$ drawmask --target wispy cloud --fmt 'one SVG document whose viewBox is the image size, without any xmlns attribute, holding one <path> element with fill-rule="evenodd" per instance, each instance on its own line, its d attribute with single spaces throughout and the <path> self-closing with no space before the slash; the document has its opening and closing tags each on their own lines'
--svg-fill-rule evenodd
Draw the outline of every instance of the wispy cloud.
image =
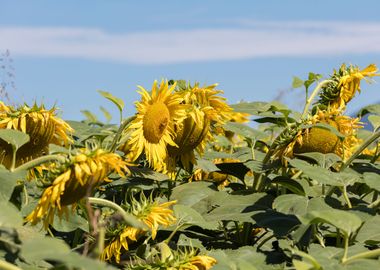
<svg viewBox="0 0 380 270">
<path fill-rule="evenodd" d="M 184 30 L 172 30 L 149 32 L 125 33 L 113 33 L 94 28 L 18 27 L 0 27 L 0 49 L 8 49 L 15 55 L 51 57 L 65 57 L 125 62 L 140 64 L 153 64 L 240 59 L 262 57 L 289 56 L 319 56 L 349 54 L 380 53 L 380 23 L 328 22 L 305 21 L 291 22 L 262 22 L 242 20 L 239 27 L 229 28 Z"/>
</svg>

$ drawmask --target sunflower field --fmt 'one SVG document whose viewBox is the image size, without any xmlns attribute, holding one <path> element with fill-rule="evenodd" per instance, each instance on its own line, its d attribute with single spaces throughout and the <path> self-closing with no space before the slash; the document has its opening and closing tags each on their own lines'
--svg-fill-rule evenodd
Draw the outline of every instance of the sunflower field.
<svg viewBox="0 0 380 270">
<path fill-rule="evenodd" d="M 366 83 L 370 83 L 380 75 L 374 63 L 364 68 L 344 64 L 329 75 L 310 73 L 307 79 L 294 78 L 293 87 L 305 92 L 305 103 L 302 112 L 293 111 L 279 102 L 243 102 L 230 105 L 217 86 L 176 80 L 155 81 L 150 90 L 139 87 L 140 100 L 135 102 L 135 115 L 125 116 L 123 100 L 107 92 L 98 92 L 120 111 L 119 125 L 100 122 L 91 112 L 83 111 L 87 119 L 82 121 L 63 121 L 57 114 L 57 108 L 48 109 L 42 104 L 25 104 L 14 106 L 0 101 L 0 269 L 12 270 L 29 269 L 178 269 L 185 270 L 232 269 L 255 270 L 284 269 L 307 270 L 380 269 L 380 141 L 380 105 L 370 105 L 360 110 L 356 116 L 348 116 L 345 109 Z"/>
</svg>

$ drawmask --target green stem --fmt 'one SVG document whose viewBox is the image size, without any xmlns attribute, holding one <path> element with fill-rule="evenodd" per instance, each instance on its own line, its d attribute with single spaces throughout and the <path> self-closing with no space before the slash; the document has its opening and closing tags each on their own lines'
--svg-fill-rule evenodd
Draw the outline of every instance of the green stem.
<svg viewBox="0 0 380 270">
<path fill-rule="evenodd" d="M 127 126 L 136 118 L 136 116 L 132 116 L 132 117 L 127 118 L 120 126 L 113 140 L 110 148 L 110 152 L 114 152 L 116 150 L 117 146 L 117 145 L 122 134 L 122 133 Z"/>
<path fill-rule="evenodd" d="M 380 249 L 375 249 L 377 250 L 373 250 L 364 252 L 357 254 L 345 259 L 344 262 L 342 259 L 342 263 L 346 264 L 350 263 L 355 260 L 362 259 L 366 259 L 378 257 L 380 256 Z"/>
<path fill-rule="evenodd" d="M 315 87 L 315 88 L 310 96 L 307 100 L 305 104 L 305 106 L 302 114 L 300 119 L 303 119 L 306 115 L 307 114 L 312 101 L 313 101 L 316 96 L 324 85 L 330 82 L 332 82 L 332 80 L 325 80 L 321 82 Z"/>
<path fill-rule="evenodd" d="M 347 161 L 343 163 L 342 168 L 341 166 L 340 171 L 342 171 L 350 165 L 367 147 L 377 139 L 380 137 L 380 130 L 376 132 L 363 143 L 351 156 Z"/>
<path fill-rule="evenodd" d="M 376 200 L 367 206 L 369 207 L 367 208 L 377 208 L 380 204 L 380 198 Z"/>
<path fill-rule="evenodd" d="M 300 257 L 308 259 L 312 264 L 313 265 L 313 269 L 317 269 L 317 270 L 321 269 L 321 266 L 320 265 L 315 258 L 308 254 L 304 252 L 297 250 L 293 250 L 292 252 L 296 255 L 300 256 Z"/>
<path fill-rule="evenodd" d="M 41 164 L 52 161 L 58 161 L 63 162 L 65 161 L 65 157 L 61 155 L 45 155 L 47 156 L 42 156 L 25 163 L 14 169 L 12 170 L 11 168 L 11 171 L 16 172 L 24 170 L 28 170 L 33 168 Z"/>
<path fill-rule="evenodd" d="M 16 154 L 17 150 L 15 146 L 13 144 L 12 147 L 12 151 L 13 149 L 12 156 L 12 161 L 10 169 L 10 171 L 14 171 L 16 164 Z"/>
<path fill-rule="evenodd" d="M 97 252 L 99 256 L 103 253 L 105 244 L 105 228 L 102 224 L 102 226 L 100 226 L 99 230 L 98 239 L 97 248 Z"/>
<path fill-rule="evenodd" d="M 345 184 L 341 189 L 341 190 L 343 194 L 343 196 L 346 202 L 349 209 L 353 208 L 352 207 L 352 204 L 351 203 L 347 192 L 347 188 Z"/>
<path fill-rule="evenodd" d="M 349 243 L 349 236 L 346 234 L 344 234 L 344 252 L 343 256 L 341 260 L 342 263 L 345 263 L 347 260 L 348 249 Z"/>
<path fill-rule="evenodd" d="M 22 270 L 22 269 L 10 263 L 3 260 L 0 260 L 0 269 L 7 270 Z"/>
<path fill-rule="evenodd" d="M 88 200 L 90 204 L 96 204 L 113 209 L 114 210 L 120 214 L 124 219 L 127 224 L 133 227 L 141 229 L 145 229 L 146 227 L 143 223 L 139 221 L 136 217 L 128 213 L 120 206 L 115 203 L 105 199 L 98 198 L 92 197 L 88 197 Z"/>
</svg>

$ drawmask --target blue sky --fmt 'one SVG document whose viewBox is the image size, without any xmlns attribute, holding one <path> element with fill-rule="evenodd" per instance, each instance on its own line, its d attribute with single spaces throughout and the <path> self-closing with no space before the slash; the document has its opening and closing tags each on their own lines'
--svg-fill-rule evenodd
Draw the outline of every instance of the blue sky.
<svg viewBox="0 0 380 270">
<path fill-rule="evenodd" d="M 124 100 L 126 104 L 126 116 L 134 113 L 133 101 L 139 99 L 136 84 L 149 89 L 153 81 L 164 78 L 183 79 L 209 84 L 218 83 L 231 104 L 240 100 L 253 101 L 271 101 L 282 92 L 289 93 L 283 101 L 294 107 L 302 101 L 303 91 L 290 89 L 293 76 L 304 77 L 311 71 L 327 75 L 343 62 L 356 64 L 363 68 L 372 62 L 380 66 L 380 1 L 367 1 L 362 6 L 356 1 L 272 1 L 226 1 L 220 0 L 204 1 L 130 1 L 124 0 L 60 1 L 36 0 L 32 1 L 0 0 L 0 53 L 10 50 L 13 63 L 15 78 L 7 78 L 4 71 L 0 71 L 0 80 L 15 81 L 16 89 L 8 88 L 14 102 L 42 101 L 49 106 L 56 104 L 61 108 L 64 119 L 83 119 L 80 110 L 87 109 L 101 116 L 100 106 L 106 107 L 116 116 L 116 109 L 97 93 L 98 89 L 108 91 Z M 363 83 L 362 94 L 351 103 L 348 110 L 351 114 L 364 105 L 380 101 L 379 84 L 368 85 Z"/>
</svg>

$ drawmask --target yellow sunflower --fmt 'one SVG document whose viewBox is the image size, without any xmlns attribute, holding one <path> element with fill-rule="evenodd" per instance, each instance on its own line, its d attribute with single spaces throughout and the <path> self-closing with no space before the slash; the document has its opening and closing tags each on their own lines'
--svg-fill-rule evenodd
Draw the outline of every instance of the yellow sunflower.
<svg viewBox="0 0 380 270">
<path fill-rule="evenodd" d="M 160 225 L 162 225 L 166 227 L 172 225 L 177 221 L 173 214 L 173 210 L 169 208 L 178 201 L 171 201 L 159 204 L 157 201 L 153 201 L 152 199 L 148 199 L 142 196 L 138 202 L 133 198 L 129 212 L 135 216 L 144 223 L 146 224 L 151 231 L 152 239 L 156 239 L 157 231 Z"/>
<path fill-rule="evenodd" d="M 195 256 L 190 259 L 190 264 L 195 267 L 189 269 L 200 270 L 207 270 L 209 269 L 217 263 L 216 259 L 212 257 L 204 255 L 199 255 Z"/>
<path fill-rule="evenodd" d="M 100 256 L 100 259 L 104 261 L 110 261 L 114 258 L 117 263 L 121 262 L 120 261 L 120 257 L 122 253 L 123 249 L 128 252 L 129 246 L 132 242 L 136 242 L 140 236 L 144 234 L 144 231 L 128 226 L 127 227 L 123 227 L 118 231 L 112 232 L 112 236 L 108 242 L 106 246 Z"/>
<path fill-rule="evenodd" d="M 74 131 L 66 122 L 61 119 L 56 117 L 56 107 L 46 111 L 43 105 L 39 106 L 35 105 L 31 107 L 24 105 L 16 109 L 10 106 L 6 106 L 4 103 L 0 102 L 0 129 L 12 129 L 21 131 L 29 135 L 30 141 L 18 149 L 17 153 L 16 166 L 18 166 L 30 160 L 47 153 L 49 144 L 65 145 L 71 142 L 70 134 Z M 0 140 L 0 161 L 5 167 L 9 168 L 11 164 L 12 150 L 8 144 Z"/>
<path fill-rule="evenodd" d="M 152 239 L 156 238 L 158 228 L 161 225 L 166 227 L 172 225 L 176 222 L 176 218 L 173 216 L 173 212 L 169 207 L 176 203 L 176 201 L 171 201 L 159 204 L 158 202 L 146 197 L 142 195 L 139 201 L 133 198 L 131 204 L 127 206 L 122 206 L 127 209 L 125 210 L 147 225 L 151 232 Z M 117 229 L 112 231 L 112 227 L 106 236 L 108 238 L 106 246 L 100 257 L 103 260 L 111 261 L 114 257 L 116 262 L 120 262 L 120 256 L 123 250 L 127 251 L 129 247 L 128 245 L 136 241 L 147 232 L 144 230 L 138 229 L 122 224 L 118 224 Z"/>
<path fill-rule="evenodd" d="M 365 68 L 361 70 L 356 66 L 349 65 L 351 66 L 347 67 L 344 63 L 338 71 L 334 71 L 334 74 L 330 77 L 331 82 L 325 85 L 322 89 L 320 94 L 320 98 L 319 103 L 337 110 L 344 110 L 347 103 L 355 96 L 356 92 L 360 92 L 360 83 L 362 79 L 366 80 L 367 82 L 371 82 L 367 78 L 379 76 L 378 70 L 375 64 L 371 64 Z"/>
<path fill-rule="evenodd" d="M 122 176 L 129 172 L 126 162 L 119 156 L 101 149 L 90 151 L 86 149 L 81 149 L 79 153 L 67 159 L 67 162 L 63 164 L 52 164 L 44 183 L 51 181 L 51 183 L 45 188 L 35 209 L 26 217 L 26 221 L 35 224 L 43 219 L 45 228 L 49 225 L 53 223 L 55 213 L 58 212 L 60 219 L 63 214 L 68 214 L 68 206 L 71 205 L 74 209 L 77 202 L 93 192 L 92 191 L 104 181 L 108 181 L 107 176 L 112 172 L 116 172 Z"/>
<path fill-rule="evenodd" d="M 158 87 L 157 81 L 155 81 L 152 88 L 151 93 L 147 92 L 144 88 L 140 87 L 142 97 L 142 101 L 136 102 L 137 113 L 136 118 L 127 129 L 130 131 L 130 138 L 127 143 L 130 153 L 134 161 L 144 152 L 150 165 L 157 170 L 164 170 L 165 167 L 164 162 L 167 155 L 167 145 L 176 146 L 174 139 L 175 133 L 173 128 L 174 124 L 180 122 L 186 118 L 186 106 L 182 105 L 183 98 L 180 93 L 173 93 L 176 84 L 169 87 L 168 82 L 162 81 Z"/>
<path fill-rule="evenodd" d="M 321 127 L 315 127 L 297 130 L 295 134 L 288 144 L 277 152 L 277 156 L 289 157 L 293 157 L 294 154 L 301 153 L 311 152 L 330 153 L 334 153 L 340 156 L 344 160 L 349 158 L 360 143 L 360 141 L 357 137 L 357 130 L 362 127 L 359 122 L 359 118 L 352 118 L 348 116 L 341 115 L 339 110 L 334 110 L 324 111 L 320 110 L 308 120 L 305 124 L 315 124 L 322 123 L 327 124 L 334 128 L 345 136 L 343 140 L 339 139 L 337 135 L 330 131 Z"/>
<path fill-rule="evenodd" d="M 187 118 L 174 126 L 176 131 L 174 140 L 177 146 L 168 146 L 169 155 L 167 160 L 169 174 L 176 170 L 175 169 L 177 162 L 180 162 L 183 167 L 190 172 L 192 165 L 196 163 L 195 154 L 196 150 L 201 156 L 204 152 L 207 142 L 214 139 L 213 134 L 217 128 L 221 127 L 224 123 L 230 119 L 232 108 L 226 103 L 226 99 L 217 95 L 223 93 L 223 91 L 215 89 L 216 85 L 201 87 L 197 84 L 194 86 L 179 92 L 183 94 L 185 104 L 189 105 Z"/>
</svg>

